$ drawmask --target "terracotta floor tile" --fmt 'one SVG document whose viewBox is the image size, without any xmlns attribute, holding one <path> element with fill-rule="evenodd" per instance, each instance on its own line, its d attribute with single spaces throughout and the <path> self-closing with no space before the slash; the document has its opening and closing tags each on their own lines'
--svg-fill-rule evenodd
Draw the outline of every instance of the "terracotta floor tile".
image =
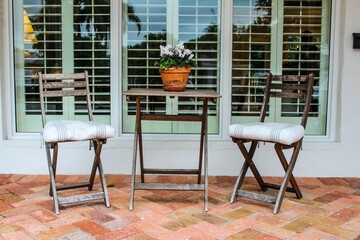
<svg viewBox="0 0 360 240">
<path fill-rule="evenodd" d="M 242 218 L 247 216 L 253 214 L 253 212 L 249 210 L 244 208 L 240 208 L 240 209 L 235 210 L 227 213 L 222 216 L 223 217 L 227 219 L 234 220 Z"/>
<path fill-rule="evenodd" d="M 327 204 L 321 206 L 321 209 L 323 209 L 332 213 L 335 213 L 343 209 L 344 208 L 348 208 L 356 204 L 357 205 L 359 205 L 359 203 L 356 203 L 354 200 L 346 198 L 340 198 Z"/>
<path fill-rule="evenodd" d="M 205 221 L 212 224 L 219 226 L 223 225 L 229 222 L 227 219 L 213 215 L 209 213 L 200 213 L 196 214 L 193 214 L 192 216 L 203 221 Z"/>
<path fill-rule="evenodd" d="M 353 209 L 349 208 L 345 208 L 331 215 L 331 217 L 341 220 L 345 222 L 349 221 L 351 219 L 356 217 L 360 215 L 360 211 L 358 210 Z"/>
<path fill-rule="evenodd" d="M 194 237 L 190 237 L 189 240 L 218 240 L 217 238 L 207 235 L 203 234 L 205 235 L 201 235 Z"/>
<path fill-rule="evenodd" d="M 187 227 L 165 235 L 159 238 L 161 240 L 175 239 L 180 240 L 187 240 L 194 237 L 200 236 L 202 233 L 200 230 L 192 228 L 193 227 Z"/>
<path fill-rule="evenodd" d="M 253 228 L 261 231 L 262 232 L 267 234 L 271 234 L 271 235 L 281 239 L 287 239 L 296 235 L 295 233 L 289 230 L 276 226 L 265 223 L 260 222 L 256 224 L 255 224 Z"/>
<path fill-rule="evenodd" d="M 125 238 L 123 239 L 130 240 L 156 240 L 156 239 L 147 235 L 143 233 L 139 233 Z"/>
<path fill-rule="evenodd" d="M 158 239 L 167 234 L 171 233 L 171 231 L 165 228 L 150 222 L 146 221 L 141 221 L 134 223 L 132 226 L 150 236 Z"/>
<path fill-rule="evenodd" d="M 7 233 L 2 235 L 3 239 L 10 240 L 33 240 L 33 238 L 31 237 L 23 231 L 17 231 L 15 232 Z"/>
<path fill-rule="evenodd" d="M 41 210 L 42 208 L 42 207 L 36 204 L 30 204 L 25 206 L 17 207 L 9 209 L 6 210 L 1 212 L 1 215 L 5 217 L 13 216 L 16 215 L 20 215 L 25 213 L 29 213 L 37 210 Z"/>
<path fill-rule="evenodd" d="M 66 225 L 71 225 L 74 223 L 82 221 L 87 219 L 87 218 L 80 214 L 75 212 L 71 212 L 71 214 L 67 213 L 64 209 L 58 216 L 59 217 L 55 219 L 46 223 L 46 225 L 51 227 L 52 228 L 60 227 Z"/>
<path fill-rule="evenodd" d="M 62 226 L 50 229 L 51 230 L 43 231 L 35 235 L 34 236 L 38 239 L 44 239 L 42 240 L 61 238 L 59 237 L 65 236 L 69 234 L 78 230 L 78 228 L 72 225 L 62 225 Z"/>
<path fill-rule="evenodd" d="M 221 227 L 211 224 L 207 222 L 200 222 L 196 224 L 191 226 L 191 228 L 194 228 L 198 230 L 203 234 L 207 234 L 214 237 L 219 239 L 223 239 L 229 236 L 233 233 L 232 229 L 229 231 Z"/>
<path fill-rule="evenodd" d="M 27 219 L 21 220 L 16 222 L 15 224 L 20 227 L 27 232 L 34 235 L 38 234 L 40 232 L 46 231 L 50 229 L 49 227 L 37 220 L 36 219 L 29 216 Z"/>
<path fill-rule="evenodd" d="M 309 240 L 309 239 L 313 240 L 317 240 L 322 239 L 327 236 L 328 236 L 328 234 L 317 229 L 316 229 L 309 227 L 299 234 L 293 237 L 292 240 Z"/>
<path fill-rule="evenodd" d="M 24 199 L 19 196 L 19 195 L 9 192 L 1 194 L 0 195 L 0 200 L 1 200 L 7 203 L 12 204 L 23 200 Z"/>
<path fill-rule="evenodd" d="M 110 230 L 103 226 L 89 219 L 87 219 L 85 220 L 76 222 L 73 224 L 83 231 L 88 233 L 92 235 L 93 236 L 97 236 L 102 235 L 108 232 L 110 232 Z"/>
<path fill-rule="evenodd" d="M 342 225 L 340 226 L 344 229 L 346 229 L 352 231 L 359 232 L 359 236 L 360 234 L 360 218 L 358 217 L 356 218 L 354 218 L 350 220 Z"/>
<path fill-rule="evenodd" d="M 31 215 L 36 219 L 41 222 L 47 222 L 52 221 L 58 218 L 54 213 L 44 210 L 38 210 L 31 213 Z"/>
<path fill-rule="evenodd" d="M 106 233 L 96 238 L 98 240 L 108 240 L 123 239 L 140 233 L 141 232 L 137 229 L 131 226 L 127 227 L 126 227 Z"/>
<path fill-rule="evenodd" d="M 17 232 L 21 230 L 22 229 L 18 226 L 14 225 L 0 225 L 0 235 L 1 235 L 9 233 Z"/>
<path fill-rule="evenodd" d="M 115 218 L 106 214 L 101 212 L 100 210 L 89 207 L 88 206 L 88 211 L 86 211 L 82 213 L 81 214 L 85 217 L 92 220 L 93 221 L 100 224 L 103 224 L 110 221 L 114 220 Z"/>
<path fill-rule="evenodd" d="M 229 239 L 227 240 L 244 239 L 257 239 L 257 238 L 262 236 L 264 234 L 259 231 L 252 229 L 246 229 L 242 231 L 233 235 L 226 239 Z"/>
<path fill-rule="evenodd" d="M 317 222 L 317 221 L 307 217 L 301 217 L 285 225 L 283 228 L 294 232 L 296 233 L 300 233 L 304 231 L 306 228 L 314 226 Z"/>
<path fill-rule="evenodd" d="M 169 217 L 163 214 L 157 213 L 159 212 L 150 211 L 146 209 L 142 209 L 144 210 L 133 212 L 137 215 L 140 220 L 145 220 L 150 222 L 154 222 L 159 225 L 163 225 L 173 220 Z"/>
<path fill-rule="evenodd" d="M 317 224 L 313 227 L 319 230 L 336 236 L 347 239 L 353 239 L 359 235 L 359 232 L 350 231 L 339 227 L 325 225 L 319 224 Z"/>
<path fill-rule="evenodd" d="M 325 185 L 329 185 L 342 186 L 350 186 L 350 183 L 342 178 L 320 178 L 319 180 Z"/>
<path fill-rule="evenodd" d="M 8 203 L 4 202 L 5 201 L 0 200 L 0 213 L 11 209 L 14 207 Z"/>
<path fill-rule="evenodd" d="M 90 234 L 87 233 L 80 230 L 78 230 L 76 231 L 66 235 L 66 240 L 95 240 L 95 237 L 90 235 Z"/>
<path fill-rule="evenodd" d="M 174 220 L 175 221 L 170 221 L 166 223 L 161 225 L 163 227 L 169 230 L 173 231 L 177 231 L 180 229 L 185 228 L 189 226 L 193 225 L 201 221 L 198 218 L 190 216 L 186 216 L 188 217 L 184 217 Z"/>
</svg>

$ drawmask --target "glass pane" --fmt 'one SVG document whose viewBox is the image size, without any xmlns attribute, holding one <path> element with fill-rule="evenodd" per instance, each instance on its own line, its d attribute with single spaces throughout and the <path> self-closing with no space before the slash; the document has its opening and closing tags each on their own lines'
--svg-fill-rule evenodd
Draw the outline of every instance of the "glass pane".
<svg viewBox="0 0 360 240">
<path fill-rule="evenodd" d="M 295 1 L 284 1 L 284 9 L 283 44 L 283 74 L 305 74 L 314 73 L 315 77 L 315 82 L 314 93 L 311 106 L 310 115 L 311 117 L 315 117 L 319 116 L 318 108 L 319 102 L 318 92 L 321 68 L 321 61 L 320 52 L 322 41 L 321 37 L 323 33 L 322 16 L 322 1 L 320 0 L 305 1 L 301 0 Z M 286 117 L 291 116 L 298 116 L 298 108 L 301 108 L 301 103 L 282 103 L 282 116 Z"/>
<path fill-rule="evenodd" d="M 87 69 L 89 76 L 89 80 L 92 106 L 94 115 L 110 115 L 110 30 L 110 1 L 97 1 L 98 5 L 94 5 L 92 1 L 76 0 L 78 1 L 74 1 L 74 35 L 74 68 L 75 72 L 82 72 Z M 86 109 L 86 102 L 77 97 L 75 100 L 75 114 L 82 114 Z"/>
<path fill-rule="evenodd" d="M 264 85 L 265 73 L 270 71 L 271 34 L 271 1 L 234 1 L 234 12 L 233 19 L 234 23 L 233 30 L 233 49 L 232 62 L 233 66 L 232 73 L 232 116 L 258 116 L 260 112 Z"/>
<path fill-rule="evenodd" d="M 62 72 L 62 56 L 61 23 L 62 18 L 61 13 L 61 5 L 57 1 L 47 6 L 31 5 L 24 6 L 23 11 L 23 24 L 24 32 L 23 36 L 24 60 L 24 75 L 25 85 L 24 91 L 25 115 L 40 115 L 39 91 L 37 77 L 38 72 L 54 73 L 55 72 Z M 63 108 L 61 102 L 56 103 L 60 99 L 52 99 L 47 105 L 48 114 L 61 115 L 63 114 Z M 19 79 L 15 82 L 21 87 L 21 79 Z M 14 61 L 21 61 L 20 57 Z M 21 127 L 16 130 L 22 131 Z M 21 74 L 16 76 L 21 78 Z M 27 4 L 25 0 L 23 4 Z M 19 117 L 22 115 L 16 115 Z"/>
<path fill-rule="evenodd" d="M 14 23 L 15 69 L 16 103 L 17 132 L 24 132 L 40 131 L 41 126 L 38 82 L 36 73 L 40 72 L 45 73 L 78 72 L 86 70 L 89 72 L 94 115 L 104 115 L 108 117 L 100 119 L 106 122 L 110 122 L 110 11 L 110 1 L 106 0 L 88 1 L 83 0 L 65 1 L 43 1 L 23 0 L 23 8 L 19 10 L 17 6 L 14 7 Z M 48 100 L 46 107 L 48 114 L 52 115 L 65 116 L 84 115 L 84 99 L 76 98 L 74 107 L 57 99 Z M 73 9 L 71 11 L 61 12 L 64 7 Z M 69 27 L 66 23 L 73 23 L 73 28 Z M 73 20 L 67 22 L 69 18 Z"/>
</svg>

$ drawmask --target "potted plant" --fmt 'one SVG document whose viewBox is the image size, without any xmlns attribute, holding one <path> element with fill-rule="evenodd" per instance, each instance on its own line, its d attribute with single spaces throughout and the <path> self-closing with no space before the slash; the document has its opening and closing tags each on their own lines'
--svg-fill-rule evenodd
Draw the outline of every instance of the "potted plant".
<svg viewBox="0 0 360 240">
<path fill-rule="evenodd" d="M 192 67 L 196 67 L 197 65 L 193 58 L 195 57 L 191 50 L 186 48 L 183 44 L 180 43 L 175 46 L 169 45 L 164 46 L 160 45 L 160 59 L 154 64 L 159 67 L 165 91 L 185 91 L 188 78 L 190 72 Z"/>
</svg>

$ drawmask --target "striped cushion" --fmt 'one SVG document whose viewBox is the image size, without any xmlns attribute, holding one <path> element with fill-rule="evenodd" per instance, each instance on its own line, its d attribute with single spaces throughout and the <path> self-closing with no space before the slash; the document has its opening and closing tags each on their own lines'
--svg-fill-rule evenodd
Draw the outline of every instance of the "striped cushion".
<svg viewBox="0 0 360 240">
<path fill-rule="evenodd" d="M 267 123 L 263 123 L 257 122 L 259 123 L 238 124 L 234 124 L 229 126 L 229 133 L 230 137 L 240 138 L 245 139 L 253 139 L 261 141 L 270 142 L 275 142 L 284 144 L 289 145 L 300 140 L 304 135 L 305 131 L 302 125 L 298 125 L 281 123 L 275 123 L 271 122 Z"/>
<path fill-rule="evenodd" d="M 55 120 L 53 121 L 49 121 L 45 126 L 43 130 L 43 137 L 46 142 L 55 142 L 74 141 L 78 141 L 94 139 L 104 139 L 111 138 L 115 136 L 115 130 L 112 126 L 99 123 L 91 121 L 85 122 L 87 121 L 81 121 L 59 120 Z"/>
</svg>

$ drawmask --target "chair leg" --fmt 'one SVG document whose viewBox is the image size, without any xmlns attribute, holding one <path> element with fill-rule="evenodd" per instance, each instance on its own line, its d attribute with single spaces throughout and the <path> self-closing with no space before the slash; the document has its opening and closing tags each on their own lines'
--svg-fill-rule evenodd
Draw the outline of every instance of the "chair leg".
<svg viewBox="0 0 360 240">
<path fill-rule="evenodd" d="M 301 146 L 301 142 L 298 142 L 295 147 L 288 166 L 283 180 L 276 200 L 274 209 L 273 213 L 276 214 L 280 211 L 280 209 L 287 187 L 288 184 L 291 178 L 292 178 L 295 180 L 292 174 L 298 155 Z"/>
<path fill-rule="evenodd" d="M 51 161 L 52 163 L 53 173 L 55 181 L 56 181 L 56 176 L 57 164 L 58 148 L 58 144 L 55 144 L 52 146 L 49 143 L 49 149 L 51 149 L 51 147 L 53 147 L 52 161 Z M 52 198 L 53 194 L 52 187 L 50 185 L 49 194 Z"/>
<path fill-rule="evenodd" d="M 106 183 L 105 177 L 103 171 L 102 164 L 103 163 L 99 162 L 98 168 L 100 180 L 102 188 L 104 194 L 104 198 L 105 206 L 109 208 L 110 206 L 110 202 L 107 188 Z"/>
<path fill-rule="evenodd" d="M 248 165 L 246 161 L 245 161 L 243 165 L 239 175 L 237 179 L 230 199 L 230 203 L 234 203 L 236 199 L 237 193 L 240 188 L 242 184 L 247 171 L 249 166 Z"/>
<path fill-rule="evenodd" d="M 267 189 L 262 178 L 252 160 L 253 157 L 255 152 L 258 141 L 252 141 L 248 152 L 243 142 L 239 140 L 234 141 L 236 142 L 239 148 L 245 159 L 245 161 L 243 165 L 239 175 L 236 181 L 235 185 L 233 189 L 232 195 L 230 199 L 230 203 L 234 203 L 238 194 L 238 192 L 242 185 L 246 174 L 249 168 L 249 166 L 254 175 L 262 191 L 266 191 Z"/>
<path fill-rule="evenodd" d="M 252 141 L 251 144 L 249 151 L 248 152 L 243 142 L 242 141 L 238 141 L 237 144 L 244 157 L 247 164 L 251 170 L 260 187 L 263 190 L 261 191 L 266 191 L 267 189 L 264 182 L 252 159 L 253 159 L 254 154 L 257 146 L 258 141 Z"/>
<path fill-rule="evenodd" d="M 95 153 L 93 165 L 92 170 L 90 177 L 88 189 L 90 191 L 92 190 L 96 174 L 96 170 L 98 170 L 101 184 L 104 195 L 104 199 L 105 205 L 106 207 L 110 207 L 110 203 L 107 189 L 106 182 L 103 172 L 102 164 L 101 162 L 101 158 L 100 158 L 103 145 L 103 141 L 93 141 L 94 149 L 94 153 Z"/>
<path fill-rule="evenodd" d="M 88 190 L 91 191 L 93 186 L 96 174 L 96 169 L 97 171 L 100 160 L 100 156 L 102 148 L 102 142 L 100 141 L 93 141 L 94 147 L 94 152 L 95 154 L 92 169 L 90 176 Z"/>
<path fill-rule="evenodd" d="M 45 143 L 47 160 L 48 164 L 49 173 L 50 177 L 50 193 L 53 198 L 54 204 L 54 208 L 55 214 L 57 214 L 58 215 L 60 211 L 59 210 L 59 204 L 57 195 L 57 191 L 55 181 L 55 173 L 53 165 L 53 162 L 51 158 L 51 154 L 50 145 L 49 143 Z M 56 160 L 56 158 L 57 151 L 55 152 L 54 150 L 53 155 Z M 55 144 L 57 150 L 57 143 L 56 145 Z"/>
<path fill-rule="evenodd" d="M 284 154 L 280 145 L 275 145 L 275 150 L 279 158 L 285 172 L 288 170 L 289 166 L 288 162 L 287 162 Z M 302 198 L 302 194 L 295 179 L 295 178 L 291 172 L 290 181 L 290 182 L 298 199 L 300 199 Z M 295 152 L 295 147 L 294 150 Z"/>
</svg>

